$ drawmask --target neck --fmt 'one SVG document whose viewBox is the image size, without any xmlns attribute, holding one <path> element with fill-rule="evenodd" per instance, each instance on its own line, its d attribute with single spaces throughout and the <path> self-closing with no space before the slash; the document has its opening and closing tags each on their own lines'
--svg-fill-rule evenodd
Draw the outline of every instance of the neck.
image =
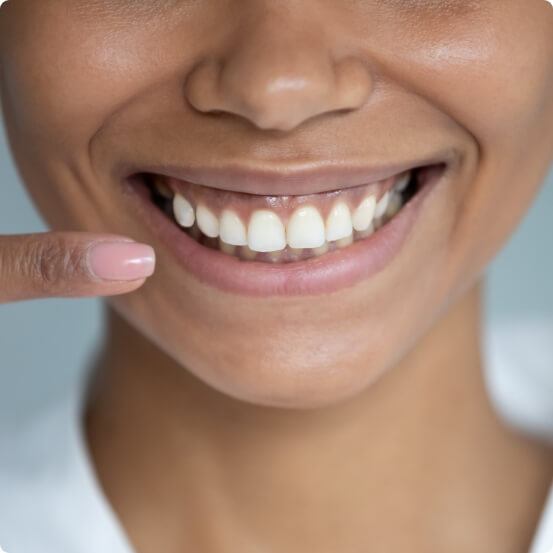
<svg viewBox="0 0 553 553">
<path fill-rule="evenodd" d="M 109 339 L 92 381 L 86 414 L 86 435 L 100 481 L 137 551 L 228 551 L 230 542 L 233 550 L 297 553 L 308 550 L 322 553 L 403 550 L 417 552 L 460 550 L 491 553 L 521 553 L 527 550 L 553 475 L 552 449 L 506 427 L 491 407 L 484 381 L 480 353 L 480 289 L 478 285 L 455 304 L 402 362 L 355 398 L 331 407 L 301 411 L 257 406 L 230 398 L 207 386 L 161 352 L 113 311 L 108 311 Z"/>
</svg>

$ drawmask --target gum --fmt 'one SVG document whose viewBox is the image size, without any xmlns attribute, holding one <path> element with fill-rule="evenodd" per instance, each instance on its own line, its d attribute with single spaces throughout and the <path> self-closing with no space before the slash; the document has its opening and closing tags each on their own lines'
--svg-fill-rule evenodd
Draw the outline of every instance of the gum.
<svg viewBox="0 0 553 553">
<path fill-rule="evenodd" d="M 294 211 L 301 205 L 311 205 L 316 207 L 325 221 L 333 206 L 338 200 L 347 204 L 352 213 L 366 196 L 372 194 L 376 196 L 377 201 L 389 190 L 393 187 L 401 175 L 377 182 L 323 193 L 304 195 L 266 196 L 235 192 L 212 188 L 175 179 L 156 175 L 154 182 L 159 182 L 170 190 L 173 194 L 178 193 L 185 197 L 195 208 L 201 203 L 210 209 L 219 219 L 223 210 L 228 209 L 234 211 L 241 219 L 246 226 L 254 210 L 269 209 L 278 214 L 285 225 Z"/>
</svg>

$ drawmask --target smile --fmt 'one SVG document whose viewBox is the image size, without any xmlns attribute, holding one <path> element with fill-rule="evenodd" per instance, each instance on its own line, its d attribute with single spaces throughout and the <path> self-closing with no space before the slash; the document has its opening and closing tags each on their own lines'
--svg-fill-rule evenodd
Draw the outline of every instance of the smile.
<svg viewBox="0 0 553 553">
<path fill-rule="evenodd" d="M 153 202 L 187 234 L 201 244 L 244 260 L 274 263 L 289 263 L 323 255 L 368 237 L 393 218 L 416 192 L 419 186 L 419 172 L 410 171 L 400 175 L 368 185 L 315 194 L 291 196 L 266 196 L 223 191 L 154 174 L 143 175 Z"/>
<path fill-rule="evenodd" d="M 174 176 L 151 171 L 134 173 L 126 179 L 128 197 L 141 219 L 145 220 L 186 270 L 201 281 L 225 291 L 247 295 L 305 295 L 327 293 L 349 286 L 384 269 L 399 252 L 417 218 L 424 199 L 447 172 L 448 162 L 417 166 L 369 183 L 305 194 L 263 195 L 198 184 Z"/>
</svg>

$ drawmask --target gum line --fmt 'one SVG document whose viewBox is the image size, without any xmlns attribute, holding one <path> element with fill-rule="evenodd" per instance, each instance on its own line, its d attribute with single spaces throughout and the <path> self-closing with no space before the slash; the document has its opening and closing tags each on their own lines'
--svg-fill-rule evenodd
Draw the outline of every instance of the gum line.
<svg viewBox="0 0 553 553">
<path fill-rule="evenodd" d="M 372 225 L 366 230 L 362 231 L 353 230 L 353 234 L 349 237 L 337 241 L 327 242 L 318 248 L 292 248 L 288 246 L 281 250 L 273 252 L 256 252 L 245 246 L 233 246 L 225 243 L 219 238 L 212 238 L 205 235 L 201 232 L 196 222 L 189 228 L 181 227 L 175 220 L 172 207 L 173 190 L 167 190 L 165 197 L 154 195 L 152 186 L 151 198 L 166 214 L 181 231 L 186 233 L 195 240 L 204 246 L 221 251 L 245 261 L 257 261 L 271 263 L 287 263 L 304 260 L 322 255 L 347 246 L 354 242 L 368 237 L 394 217 L 408 201 L 408 197 L 403 198 L 400 208 L 390 215 L 385 213 L 382 217 L 374 220 Z M 367 194 L 366 187 L 362 187 L 361 199 Z M 228 197 L 226 192 L 222 190 L 222 196 Z M 337 195 L 332 191 L 332 200 Z"/>
<path fill-rule="evenodd" d="M 269 209 L 277 214 L 285 225 L 292 214 L 300 205 L 312 205 L 316 207 L 323 218 L 327 217 L 337 198 L 346 203 L 352 212 L 367 195 L 375 195 L 377 202 L 397 181 L 397 176 L 381 181 L 349 188 L 320 193 L 305 195 L 284 195 L 280 196 L 247 194 L 212 188 L 169 178 L 156 176 L 150 182 L 165 190 L 165 198 L 178 193 L 185 197 L 195 209 L 200 204 L 206 205 L 218 218 L 224 209 L 229 209 L 233 211 L 241 218 L 243 222 L 247 222 L 254 211 L 264 209 Z"/>
</svg>

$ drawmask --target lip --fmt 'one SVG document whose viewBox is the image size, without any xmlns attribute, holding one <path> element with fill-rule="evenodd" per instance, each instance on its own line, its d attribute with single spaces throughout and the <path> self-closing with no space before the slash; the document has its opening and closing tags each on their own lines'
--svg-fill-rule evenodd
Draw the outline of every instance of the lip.
<svg viewBox="0 0 553 553">
<path fill-rule="evenodd" d="M 450 166 L 455 158 L 455 153 L 448 149 L 423 157 L 390 164 L 383 164 L 375 166 L 362 166 L 339 164 L 332 162 L 325 164 L 306 164 L 293 166 L 287 165 L 285 169 L 270 169 L 241 164 L 236 162 L 212 167 L 188 166 L 165 164 L 153 164 L 136 167 L 122 167 L 117 172 L 118 178 L 126 180 L 140 173 L 154 173 L 186 182 L 224 190 L 259 195 L 305 195 L 332 191 L 382 181 L 415 168 L 443 163 Z"/>
<path fill-rule="evenodd" d="M 182 268 L 201 282 L 226 292 L 246 296 L 268 297 L 273 296 L 305 296 L 331 293 L 353 285 L 384 270 L 401 251 L 427 200 L 440 183 L 448 179 L 451 172 L 448 165 L 443 164 L 430 169 L 425 183 L 413 198 L 385 225 L 379 228 L 375 233 L 344 248 L 302 261 L 280 264 L 241 260 L 225 253 L 201 245 L 184 232 L 151 201 L 147 187 L 138 181 L 138 177 L 125 180 L 124 192 L 130 205 L 170 252 Z"/>
</svg>

